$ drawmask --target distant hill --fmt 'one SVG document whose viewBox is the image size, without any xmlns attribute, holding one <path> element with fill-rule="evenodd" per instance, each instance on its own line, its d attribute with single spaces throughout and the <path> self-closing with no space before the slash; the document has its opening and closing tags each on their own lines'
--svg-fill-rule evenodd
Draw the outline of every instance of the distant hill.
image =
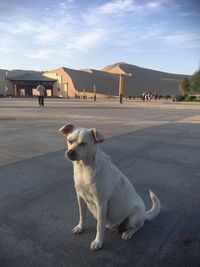
<svg viewBox="0 0 200 267">
<path fill-rule="evenodd" d="M 144 91 L 158 92 L 158 94 L 163 95 L 168 95 L 166 94 L 172 95 L 178 93 L 178 86 L 181 80 L 182 80 L 189 75 L 184 75 L 168 73 L 154 70 L 140 67 L 122 62 L 120 62 L 112 65 L 108 65 L 101 70 L 111 73 L 122 73 L 124 72 L 132 75 L 127 77 L 125 75 L 124 82 L 124 95 L 137 95 Z"/>
</svg>

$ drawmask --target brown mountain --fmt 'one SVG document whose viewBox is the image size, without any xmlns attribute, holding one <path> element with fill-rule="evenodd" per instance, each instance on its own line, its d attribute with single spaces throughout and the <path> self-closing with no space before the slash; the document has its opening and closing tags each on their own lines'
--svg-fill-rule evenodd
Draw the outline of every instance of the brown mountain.
<svg viewBox="0 0 200 267">
<path fill-rule="evenodd" d="M 104 67 L 102 70 L 111 73 L 126 73 L 132 76 L 124 76 L 124 95 L 140 95 L 143 91 L 148 92 L 152 91 L 152 93 L 156 92 L 160 95 L 173 95 L 178 93 L 178 86 L 181 80 L 182 80 L 189 75 L 184 75 L 168 73 L 154 70 L 140 67 L 121 62 L 115 64 Z"/>
</svg>

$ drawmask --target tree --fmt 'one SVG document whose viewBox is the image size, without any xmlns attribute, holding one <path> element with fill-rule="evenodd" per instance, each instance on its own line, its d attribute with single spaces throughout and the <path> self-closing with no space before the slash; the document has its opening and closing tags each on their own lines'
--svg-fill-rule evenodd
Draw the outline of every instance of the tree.
<svg viewBox="0 0 200 267">
<path fill-rule="evenodd" d="M 188 78 L 186 77 L 180 82 L 179 87 L 179 91 L 180 95 L 185 95 L 185 93 L 189 92 L 191 90 L 190 86 L 190 82 Z"/>
<path fill-rule="evenodd" d="M 191 77 L 190 82 L 190 84 L 192 91 L 200 92 L 200 69 L 194 73 Z"/>
</svg>

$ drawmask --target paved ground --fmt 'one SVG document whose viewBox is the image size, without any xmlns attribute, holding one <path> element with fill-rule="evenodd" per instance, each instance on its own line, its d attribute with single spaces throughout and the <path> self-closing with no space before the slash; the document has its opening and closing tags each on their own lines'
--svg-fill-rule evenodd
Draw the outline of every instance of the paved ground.
<svg viewBox="0 0 200 267">
<path fill-rule="evenodd" d="M 176 266 L 199 266 L 200 258 L 200 214 L 199 209 L 200 195 L 200 105 L 183 104 L 149 103 L 126 102 L 122 105 L 114 102 L 101 102 L 54 100 L 47 100 L 45 108 L 39 108 L 35 99 L 0 99 L 0 248 L 0 267 L 15 266 L 19 267 L 102 266 Z M 107 139 L 101 146 L 119 167 L 129 178 L 149 208 L 150 204 L 148 190 L 150 189 L 157 193 L 162 203 L 162 211 L 159 217 L 148 223 L 129 241 L 122 241 L 118 235 L 106 230 L 104 248 L 97 252 L 90 251 L 89 246 L 95 235 L 95 220 L 88 214 L 87 232 L 80 236 L 74 236 L 71 231 L 78 221 L 78 211 L 72 177 L 72 165 L 64 158 L 65 140 L 57 131 L 65 122 L 70 122 L 87 127 L 97 127 Z"/>
</svg>

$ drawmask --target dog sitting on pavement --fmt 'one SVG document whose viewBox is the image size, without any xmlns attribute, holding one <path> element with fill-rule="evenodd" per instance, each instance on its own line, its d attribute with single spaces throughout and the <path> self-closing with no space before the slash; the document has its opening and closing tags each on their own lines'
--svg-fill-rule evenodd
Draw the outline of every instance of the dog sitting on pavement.
<svg viewBox="0 0 200 267">
<path fill-rule="evenodd" d="M 128 179 L 112 162 L 109 156 L 100 149 L 98 144 L 104 141 L 103 137 L 95 128 L 89 129 L 74 126 L 73 124 L 66 124 L 58 131 L 61 133 L 67 138 L 68 149 L 65 154 L 67 158 L 73 162 L 74 176 L 74 180 L 79 208 L 79 223 L 73 230 L 73 234 L 79 234 L 83 232 L 85 228 L 85 222 L 86 208 L 88 208 L 97 221 L 97 225 L 96 236 L 94 240 L 91 244 L 91 249 L 96 250 L 102 248 L 105 227 L 111 228 L 113 230 L 122 231 L 121 239 L 126 240 L 131 239 L 134 233 L 144 225 L 145 220 L 149 221 L 156 217 L 160 211 L 160 202 L 158 198 L 154 193 L 150 191 L 150 197 L 152 201 L 152 208 L 148 211 L 146 211 L 145 204 Z"/>
</svg>

